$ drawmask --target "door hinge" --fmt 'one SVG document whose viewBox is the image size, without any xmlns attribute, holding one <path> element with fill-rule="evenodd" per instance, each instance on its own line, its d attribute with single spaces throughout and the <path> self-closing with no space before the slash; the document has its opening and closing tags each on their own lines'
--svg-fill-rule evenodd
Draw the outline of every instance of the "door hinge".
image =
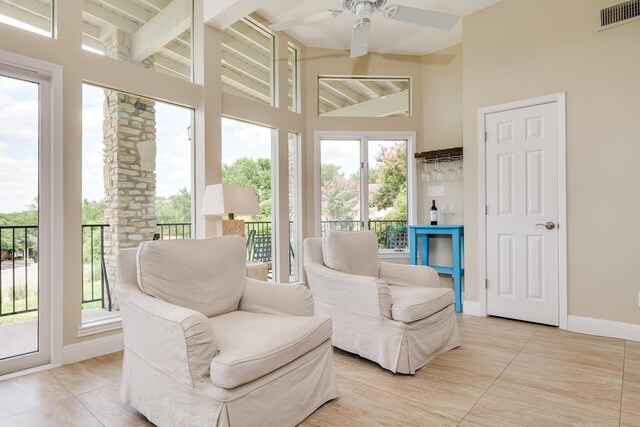
<svg viewBox="0 0 640 427">
<path fill-rule="evenodd" d="M 365 167 L 365 163 L 363 162 L 361 162 L 361 169 L 364 169 Z"/>
<path fill-rule="evenodd" d="M 486 143 L 488 139 L 488 132 L 485 131 L 484 136 L 484 142 Z"/>
<path fill-rule="evenodd" d="M 485 289 L 488 289 L 488 279 L 485 279 Z"/>
<path fill-rule="evenodd" d="M 488 205 L 485 205 L 485 215 L 488 215 Z"/>
</svg>

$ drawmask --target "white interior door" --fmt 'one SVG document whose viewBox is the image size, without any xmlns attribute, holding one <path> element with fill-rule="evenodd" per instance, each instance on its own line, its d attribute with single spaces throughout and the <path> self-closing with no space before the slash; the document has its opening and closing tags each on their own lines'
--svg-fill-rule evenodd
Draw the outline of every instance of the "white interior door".
<svg viewBox="0 0 640 427">
<path fill-rule="evenodd" d="M 486 189 L 487 211 L 486 219 L 487 267 L 487 314 L 558 326 L 559 319 L 558 178 L 558 143 L 557 102 L 486 114 Z"/>
</svg>

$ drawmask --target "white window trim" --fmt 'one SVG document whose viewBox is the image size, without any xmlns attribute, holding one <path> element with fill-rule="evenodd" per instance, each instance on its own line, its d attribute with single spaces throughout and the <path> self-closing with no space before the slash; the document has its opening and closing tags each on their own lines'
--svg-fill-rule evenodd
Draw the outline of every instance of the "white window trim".
<svg viewBox="0 0 640 427">
<path fill-rule="evenodd" d="M 407 194 L 408 198 L 407 203 L 407 225 L 413 225 L 417 224 L 417 188 L 415 180 L 416 168 L 414 158 L 416 142 L 416 133 L 403 131 L 315 131 L 314 136 L 314 220 L 315 237 L 321 237 L 321 172 L 320 168 L 321 154 L 321 139 L 357 139 L 367 142 L 371 139 L 374 140 L 389 140 L 402 139 L 407 141 Z M 408 258 L 408 254 L 398 252 L 393 254 L 387 253 L 381 253 L 381 258 Z M 363 149 L 365 156 L 367 144 L 363 144 L 365 148 Z"/>
<path fill-rule="evenodd" d="M 63 101 L 62 97 L 63 87 L 63 69 L 60 65 L 0 50 L 0 64 L 15 69 L 18 74 L 25 74 L 33 73 L 39 76 L 32 79 L 41 83 L 41 88 L 46 86 L 46 94 L 42 91 L 40 132 L 39 191 L 39 240 L 40 253 L 47 255 L 39 261 L 39 281 L 42 287 L 40 291 L 48 304 L 40 307 L 39 317 L 41 322 L 50 325 L 49 333 L 44 335 L 48 346 L 46 357 L 37 361 L 43 364 L 60 365 L 63 354 L 63 247 L 64 236 L 63 205 Z M 20 369 L 19 358 L 15 358 L 16 368 Z"/>
</svg>

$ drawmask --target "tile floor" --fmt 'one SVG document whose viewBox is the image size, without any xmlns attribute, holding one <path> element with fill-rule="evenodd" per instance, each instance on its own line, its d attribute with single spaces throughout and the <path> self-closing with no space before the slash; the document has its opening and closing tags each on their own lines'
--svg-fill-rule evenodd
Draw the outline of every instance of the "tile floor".
<svg viewBox="0 0 640 427">
<path fill-rule="evenodd" d="M 482 318 L 462 315 L 458 318 L 463 346 L 436 358 L 414 376 L 392 375 L 375 364 L 338 350 L 334 358 L 340 398 L 325 404 L 303 422 L 301 426 L 539 426 L 640 426 L 640 343 L 571 333 L 548 327 L 494 318 Z M 151 426 L 143 416 L 118 401 L 119 377 L 122 353 L 115 353 L 47 371 L 0 382 L 0 426 Z"/>
</svg>

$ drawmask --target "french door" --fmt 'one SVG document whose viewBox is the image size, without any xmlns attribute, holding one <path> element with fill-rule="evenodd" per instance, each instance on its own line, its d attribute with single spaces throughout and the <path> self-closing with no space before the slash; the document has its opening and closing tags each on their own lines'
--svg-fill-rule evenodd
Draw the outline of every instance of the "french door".
<svg viewBox="0 0 640 427">
<path fill-rule="evenodd" d="M 49 79 L 39 74 L 0 64 L 0 375 L 48 363 L 50 358 L 51 315 L 49 269 L 50 228 L 47 224 L 50 214 L 46 207 L 51 204 L 46 177 L 50 176 L 51 142 L 51 85 Z"/>
<path fill-rule="evenodd" d="M 413 158 L 413 139 L 412 135 L 376 134 L 351 136 L 333 135 L 316 137 L 318 162 L 317 179 L 317 204 L 319 211 L 317 229 L 318 235 L 330 230 L 358 230 L 369 229 L 376 232 L 381 250 L 407 250 L 406 245 L 402 248 L 393 246 L 394 236 L 398 233 L 406 233 L 408 223 L 413 221 L 412 173 L 412 162 L 407 160 Z"/>
</svg>

